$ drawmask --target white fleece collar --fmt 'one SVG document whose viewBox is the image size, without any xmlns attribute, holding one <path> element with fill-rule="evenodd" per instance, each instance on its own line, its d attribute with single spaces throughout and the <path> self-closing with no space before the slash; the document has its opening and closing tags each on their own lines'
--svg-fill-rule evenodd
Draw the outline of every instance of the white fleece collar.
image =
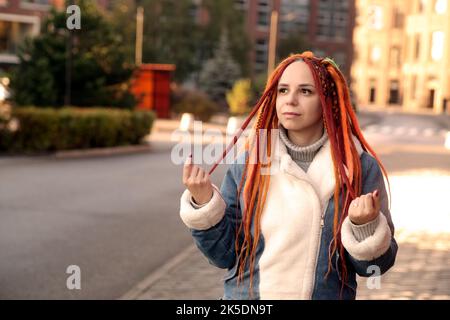
<svg viewBox="0 0 450 320">
<path fill-rule="evenodd" d="M 319 197 L 323 209 L 334 192 L 335 185 L 336 181 L 334 175 L 333 160 L 332 160 L 330 143 L 329 138 L 318 151 L 306 172 L 303 171 L 292 159 L 288 153 L 285 145 L 282 141 L 278 132 L 275 143 L 273 157 L 274 161 L 271 165 L 279 166 L 280 170 L 297 178 L 308 182 L 312 185 L 316 193 Z M 361 155 L 363 151 L 360 143 L 356 137 L 353 134 L 352 137 L 359 155 Z M 278 167 L 272 172 L 276 173 Z"/>
</svg>

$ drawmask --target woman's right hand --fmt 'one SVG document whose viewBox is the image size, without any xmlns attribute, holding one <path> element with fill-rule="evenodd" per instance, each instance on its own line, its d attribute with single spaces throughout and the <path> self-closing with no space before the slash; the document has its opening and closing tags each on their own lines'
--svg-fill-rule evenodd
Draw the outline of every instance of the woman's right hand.
<svg viewBox="0 0 450 320">
<path fill-rule="evenodd" d="M 192 163 L 192 158 L 193 157 L 189 156 L 186 161 L 184 165 L 183 172 L 183 183 L 187 188 L 190 192 L 196 204 L 201 205 L 205 204 L 210 201 L 213 195 L 213 187 L 208 173 L 198 166 L 193 164 Z"/>
</svg>

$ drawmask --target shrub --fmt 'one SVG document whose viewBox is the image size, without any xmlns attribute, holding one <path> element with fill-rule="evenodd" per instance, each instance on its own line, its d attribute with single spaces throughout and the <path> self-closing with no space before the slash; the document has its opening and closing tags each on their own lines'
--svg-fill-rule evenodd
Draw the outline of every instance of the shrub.
<svg viewBox="0 0 450 320">
<path fill-rule="evenodd" d="M 193 91 L 187 91 L 180 93 L 179 92 L 177 100 L 180 100 L 173 106 L 175 113 L 192 113 L 198 119 L 202 121 L 208 121 L 219 109 L 218 105 L 207 97 L 205 94 L 199 92 Z"/>
<path fill-rule="evenodd" d="M 13 109 L 11 118 L 16 120 L 18 124 L 17 130 L 11 130 L 10 126 L 4 124 L 0 129 L 0 151 L 16 153 L 45 152 L 60 150 L 79 149 L 117 146 L 121 145 L 138 144 L 144 136 L 150 133 L 154 117 L 153 112 L 121 110 L 106 108 L 92 108 L 86 109 L 65 107 L 61 109 L 27 107 Z"/>
<path fill-rule="evenodd" d="M 226 98 L 230 109 L 230 114 L 239 116 L 247 113 L 251 110 L 250 107 L 250 103 L 252 98 L 251 83 L 250 79 L 240 79 L 234 83 L 233 88 L 226 94 Z"/>
</svg>

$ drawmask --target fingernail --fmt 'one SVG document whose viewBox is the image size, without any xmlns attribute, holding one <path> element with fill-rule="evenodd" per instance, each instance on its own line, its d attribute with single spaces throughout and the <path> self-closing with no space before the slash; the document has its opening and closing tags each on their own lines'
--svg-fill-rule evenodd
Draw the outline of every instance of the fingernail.
<svg viewBox="0 0 450 320">
<path fill-rule="evenodd" d="M 374 192 L 374 196 L 377 197 L 378 197 L 379 193 L 378 189 Z"/>
</svg>

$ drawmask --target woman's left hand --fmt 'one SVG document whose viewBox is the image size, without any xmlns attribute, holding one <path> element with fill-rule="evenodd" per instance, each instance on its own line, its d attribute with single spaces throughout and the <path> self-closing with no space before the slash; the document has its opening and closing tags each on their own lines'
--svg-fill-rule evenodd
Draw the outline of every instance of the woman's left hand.
<svg viewBox="0 0 450 320">
<path fill-rule="evenodd" d="M 348 211 L 348 216 L 352 223 L 356 225 L 361 225 L 369 222 L 377 218 L 379 214 L 380 210 L 380 204 L 379 193 L 377 189 L 375 192 L 366 194 L 356 198 L 351 202 Z"/>
</svg>

